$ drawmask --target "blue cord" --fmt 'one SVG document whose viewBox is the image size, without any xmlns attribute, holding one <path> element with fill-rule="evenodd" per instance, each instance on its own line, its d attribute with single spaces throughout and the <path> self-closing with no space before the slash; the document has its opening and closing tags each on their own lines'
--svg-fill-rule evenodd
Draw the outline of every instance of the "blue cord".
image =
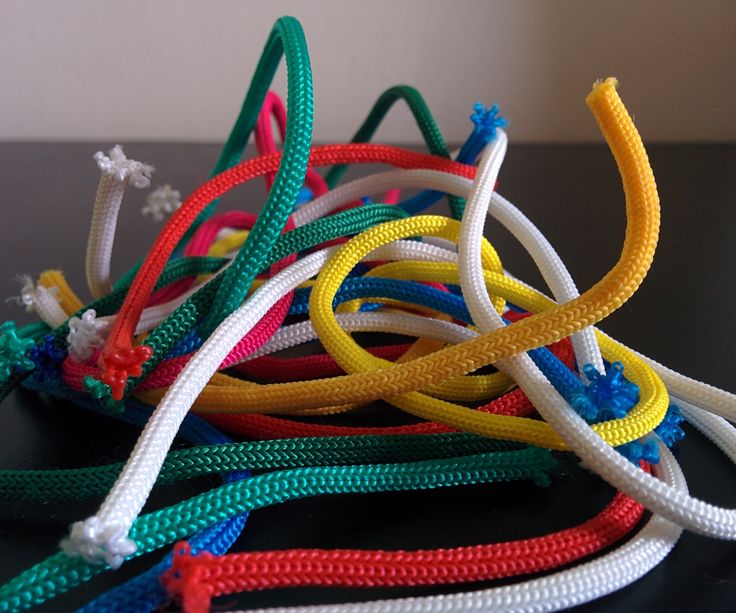
<svg viewBox="0 0 736 613">
<path fill-rule="evenodd" d="M 591 424 L 626 416 L 639 400 L 639 387 L 623 377 L 623 366 L 618 362 L 608 365 L 606 375 L 601 375 L 590 364 L 583 367 L 590 384 L 584 385 L 580 379 L 546 347 L 528 351 L 531 358 L 557 390 L 574 410 Z M 472 319 L 461 296 L 417 282 L 374 277 L 346 278 L 338 291 L 333 302 L 333 308 L 346 301 L 358 298 L 389 298 L 427 307 L 450 315 L 468 324 L 473 324 Z M 656 440 L 645 438 L 616 447 L 619 452 L 637 465 L 640 458 L 654 464 L 660 460 Z M 671 404 L 663 421 L 655 430 L 669 448 L 684 437 L 684 431 L 679 427 L 683 419 L 675 406 Z M 307 315 L 310 288 L 298 288 L 289 315 Z M 371 309 L 378 306 L 372 302 Z"/>
<path fill-rule="evenodd" d="M 418 282 L 375 277 L 345 278 L 333 301 L 333 308 L 344 302 L 359 298 L 377 298 L 394 299 L 440 311 L 468 324 L 472 324 L 472 318 L 462 297 Z M 544 347 L 529 351 L 530 356 L 562 395 L 570 402 L 579 395 L 583 394 L 585 387 L 575 374 L 550 351 Z M 289 315 L 308 315 L 308 304 L 311 288 L 297 288 Z"/>
</svg>

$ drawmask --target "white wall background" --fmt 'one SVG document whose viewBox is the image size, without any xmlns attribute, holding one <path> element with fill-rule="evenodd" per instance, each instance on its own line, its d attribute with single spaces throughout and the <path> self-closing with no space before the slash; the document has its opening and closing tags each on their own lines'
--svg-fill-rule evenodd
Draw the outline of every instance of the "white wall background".
<svg viewBox="0 0 736 613">
<path fill-rule="evenodd" d="M 263 44 L 276 17 L 290 13 L 301 20 L 307 35 L 315 79 L 316 113 L 315 136 L 321 142 L 348 139 L 381 91 L 393 84 L 408 83 L 421 89 L 450 143 L 463 140 L 468 131 L 467 117 L 473 101 L 498 102 L 512 122 L 511 135 L 515 141 L 586 141 L 599 139 L 583 99 L 596 77 L 618 76 L 622 93 L 647 141 L 736 141 L 736 0 L 588 0 L 220 0 L 216 1 L 168 0 L 0 0 L 0 140 L 89 140 L 222 141 L 235 116 Z M 379 135 L 384 142 L 415 142 L 420 139 L 406 111 L 395 111 Z M 283 68 L 275 88 L 284 94 Z"/>
</svg>

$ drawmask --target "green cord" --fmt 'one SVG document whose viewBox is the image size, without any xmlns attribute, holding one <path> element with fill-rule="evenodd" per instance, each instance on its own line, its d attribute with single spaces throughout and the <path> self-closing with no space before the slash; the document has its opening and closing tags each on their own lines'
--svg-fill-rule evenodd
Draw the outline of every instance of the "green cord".
<svg viewBox="0 0 736 613">
<path fill-rule="evenodd" d="M 275 246 L 265 256 L 258 273 L 269 268 L 273 264 L 293 253 L 297 253 L 334 239 L 359 233 L 377 224 L 406 217 L 407 213 L 395 206 L 376 204 L 370 206 L 350 209 L 325 218 L 321 218 L 279 236 Z M 224 276 L 218 275 L 201 288 L 167 317 L 165 321 L 153 330 L 146 339 L 146 343 L 153 351 L 151 358 L 143 366 L 142 377 L 129 379 L 126 389 L 127 396 L 161 361 L 196 323 L 204 317 L 210 308 L 214 295 L 221 286 Z"/>
<path fill-rule="evenodd" d="M 282 55 L 287 59 L 287 112 L 289 118 L 279 167 L 265 203 L 253 227 L 230 267 L 226 270 L 221 284 L 199 330 L 204 339 L 232 312 L 242 304 L 258 272 L 264 268 L 264 262 L 281 234 L 304 182 L 308 166 L 313 126 L 313 94 L 311 68 L 305 37 L 299 21 L 291 17 L 284 17 L 276 22 L 257 67 L 240 116 L 234 130 L 234 135 L 225 146 L 216 170 L 231 166 L 238 161 L 248 135 L 252 130 Z"/>
<path fill-rule="evenodd" d="M 405 462 L 475 454 L 485 452 L 518 449 L 520 444 L 463 433 L 424 435 L 313 437 L 201 446 L 169 452 L 160 472 L 157 485 L 167 484 L 208 474 L 239 471 L 373 463 L 380 462 Z M 118 463 L 74 469 L 30 470 L 0 470 L 0 499 L 21 500 L 82 500 L 105 495 L 113 485 L 125 464 Z"/>
<path fill-rule="evenodd" d="M 169 262 L 157 282 L 154 289 L 157 290 L 183 278 L 192 277 L 204 274 L 213 274 L 220 270 L 229 261 L 225 258 L 193 256 L 188 256 Z M 98 316 L 107 316 L 115 314 L 119 309 L 132 282 L 134 273 L 117 287 L 109 294 L 98 299 L 76 311 L 72 316 L 81 317 L 83 313 L 90 309 L 94 309 Z M 57 340 L 64 341 L 69 332 L 68 320 L 50 332 Z"/>
<path fill-rule="evenodd" d="M 216 273 L 228 261 L 223 258 L 204 256 L 185 256 L 168 262 L 156 285 L 156 290 L 168 284 L 185 277 Z M 112 292 L 106 298 L 117 292 L 123 297 L 131 285 L 140 266 L 140 262 L 122 276 L 116 283 Z"/>
<path fill-rule="evenodd" d="M 351 142 L 356 143 L 369 142 L 396 101 L 404 99 L 413 115 L 428 148 L 432 154 L 450 159 L 450 155 L 443 136 L 428 106 L 419 91 L 410 85 L 397 85 L 386 90 L 378 99 L 362 124 L 353 137 Z M 330 189 L 334 188 L 346 170 L 349 165 L 343 164 L 332 167 L 326 175 L 325 180 Z M 460 220 L 465 207 L 465 200 L 456 196 L 449 195 L 448 200 L 453 218 Z"/>
<path fill-rule="evenodd" d="M 346 210 L 326 218 L 319 219 L 281 235 L 272 252 L 264 263 L 264 270 L 292 253 L 297 253 L 333 239 L 357 234 L 373 225 L 406 217 L 406 211 L 391 205 L 374 204 L 370 206 Z M 152 358 L 144 366 L 143 377 L 129 380 L 128 393 L 152 370 L 202 317 L 221 281 L 221 277 L 217 276 L 168 316 L 166 320 L 151 332 L 146 342 L 154 351 Z M 183 278 L 216 273 L 229 261 L 225 258 L 191 256 L 170 261 L 155 286 L 157 290 Z M 118 312 L 135 273 L 126 276 L 111 293 L 79 309 L 73 316 L 79 317 L 89 309 L 94 309 L 100 317 Z M 45 324 L 31 324 L 20 329 L 24 337 L 33 339 L 37 342 L 47 334 L 52 334 L 58 342 L 63 343 L 69 332 L 68 321 L 51 331 Z M 0 399 L 5 397 L 12 389 L 30 373 L 15 375 L 1 388 Z"/>
<path fill-rule="evenodd" d="M 283 54 L 287 57 L 287 84 L 289 91 L 287 102 L 288 114 L 290 122 L 283 148 L 285 158 L 299 143 L 295 142 L 295 135 L 289 136 L 292 118 L 299 124 L 298 130 L 308 129 L 307 157 L 311 141 L 311 129 L 313 110 L 313 102 L 311 68 L 304 34 L 298 19 L 286 16 L 277 20 L 266 42 L 237 118 L 210 175 L 212 177 L 241 162 L 244 151 L 256 124 L 258 116 Z M 212 215 L 220 199 L 213 202 L 202 211 L 183 237 L 179 244 L 186 244 L 199 226 Z M 308 122 L 302 123 L 305 118 Z"/>
<path fill-rule="evenodd" d="M 227 484 L 167 508 L 139 517 L 133 525 L 129 535 L 139 547 L 133 557 L 145 554 L 188 536 L 208 526 L 245 512 L 292 500 L 316 495 L 422 490 L 444 487 L 516 480 L 531 480 L 540 485 L 549 484 L 549 474 L 556 464 L 549 450 L 531 447 L 520 450 L 481 454 L 464 457 L 398 464 L 377 464 L 371 465 L 303 468 L 274 472 Z M 23 610 L 42 603 L 81 584 L 109 568 L 58 552 L 20 574 L 0 588 L 0 612 Z"/>
</svg>

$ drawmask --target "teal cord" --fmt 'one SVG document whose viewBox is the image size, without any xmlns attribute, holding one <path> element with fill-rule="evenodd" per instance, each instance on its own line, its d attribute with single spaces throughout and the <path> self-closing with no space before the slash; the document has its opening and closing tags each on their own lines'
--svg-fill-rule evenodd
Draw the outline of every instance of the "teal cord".
<svg viewBox="0 0 736 613">
<path fill-rule="evenodd" d="M 351 142 L 356 143 L 369 142 L 396 101 L 401 100 L 405 101 L 414 117 L 430 153 L 450 160 L 450 155 L 443 136 L 427 104 L 419 91 L 410 85 L 397 85 L 388 89 L 378 98 L 370 112 L 353 137 Z M 327 172 L 325 179 L 331 190 L 335 187 L 344 173 L 347 169 L 348 165 L 336 165 Z M 456 219 L 461 220 L 465 205 L 465 200 L 456 196 L 448 196 L 452 216 Z"/>
<path fill-rule="evenodd" d="M 450 459 L 433 460 L 403 464 L 384 464 L 293 469 L 270 473 L 224 485 L 167 508 L 139 517 L 134 523 L 129 535 L 138 546 L 134 558 L 184 538 L 212 524 L 245 512 L 292 500 L 317 495 L 419 490 L 464 485 L 517 480 L 531 480 L 540 485 L 549 484 L 549 474 L 556 464 L 550 451 L 531 447 L 522 450 L 482 454 Z M 23 572 L 0 588 L 0 612 L 23 610 L 42 603 L 79 585 L 108 569 L 104 566 L 90 564 L 80 557 L 71 557 L 60 551 Z"/>
</svg>

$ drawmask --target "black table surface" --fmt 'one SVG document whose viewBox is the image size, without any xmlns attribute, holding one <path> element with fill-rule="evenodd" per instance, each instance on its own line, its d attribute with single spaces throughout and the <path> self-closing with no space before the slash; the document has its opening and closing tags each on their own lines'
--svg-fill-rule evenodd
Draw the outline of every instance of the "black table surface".
<svg viewBox="0 0 736 613">
<path fill-rule="evenodd" d="M 736 145 L 655 145 L 648 147 L 662 201 L 662 225 L 657 257 L 643 286 L 626 305 L 603 322 L 602 328 L 623 342 L 688 375 L 734 392 L 732 348 L 736 343 L 736 329 L 731 324 L 735 299 Z M 445 491 L 323 497 L 294 501 L 252 513 L 235 549 L 258 550 L 303 547 L 415 548 L 459 546 L 529 537 L 572 526 L 594 515 L 609 501 L 613 491 L 597 477 L 579 470 L 555 480 L 549 489 L 523 483 L 457 488 Z M 0 248 L 0 297 L 19 294 L 18 273 L 36 275 L 46 268 L 62 268 L 72 286 L 86 300 L 83 257 L 98 174 L 91 155 L 106 146 L 98 143 L 72 144 L 0 144 L 0 190 L 3 238 Z M 500 191 L 523 210 L 545 233 L 570 268 L 579 288 L 588 288 L 613 265 L 622 244 L 625 220 L 623 198 L 615 164 L 602 145 L 511 145 L 500 178 Z M 125 459 L 139 430 L 55 400 L 19 389 L 4 401 L 0 415 L 0 465 L 4 468 L 71 468 Z M 736 545 L 686 533 L 669 557 L 646 577 L 625 589 L 579 609 L 587 611 L 690 611 L 700 608 L 731 612 L 736 606 Z M 72 522 L 91 515 L 100 501 L 61 503 L 0 502 L 0 581 L 4 582 L 54 552 Z M 736 507 L 736 474 L 726 458 L 690 427 L 676 452 L 694 495 L 728 507 Z M 169 183 L 186 195 L 207 177 L 220 149 L 214 145 L 130 143 L 125 148 L 130 157 L 151 162 L 158 169 L 153 183 Z M 489 582 L 443 588 L 363 590 L 308 588 L 277 590 L 215 600 L 218 608 L 322 603 L 441 593 L 492 586 Z M 113 277 L 122 274 L 146 252 L 160 227 L 139 214 L 145 193 L 132 188 L 123 205 L 113 258 Z M 125 565 L 39 608 L 48 611 L 71 610 L 161 558 L 159 551 Z M 508 270 L 539 287 L 544 287 L 528 256 L 502 228 L 490 221 L 486 229 Z M 209 479 L 158 489 L 147 505 L 149 510 L 173 503 L 216 483 Z M 264 198 L 261 182 L 236 189 L 222 206 L 257 210 Z M 0 300 L 1 320 L 33 321 L 18 305 Z"/>
</svg>

